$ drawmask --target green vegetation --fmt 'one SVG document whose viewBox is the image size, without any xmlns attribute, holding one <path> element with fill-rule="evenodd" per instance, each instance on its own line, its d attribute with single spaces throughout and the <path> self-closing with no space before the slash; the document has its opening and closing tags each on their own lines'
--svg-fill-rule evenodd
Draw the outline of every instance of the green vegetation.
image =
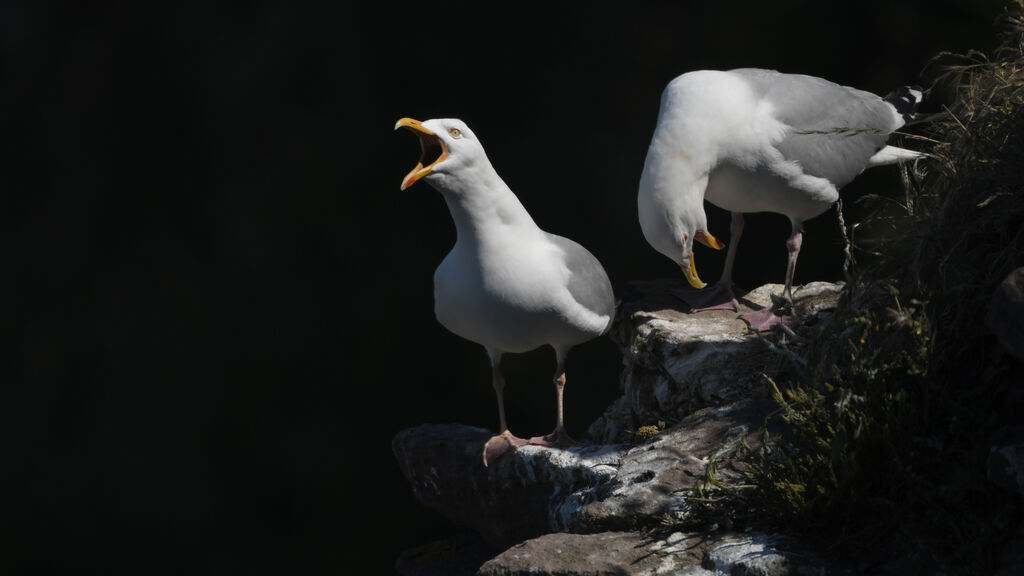
<svg viewBox="0 0 1024 576">
<path fill-rule="evenodd" d="M 998 283 L 1024 260 L 1024 0 L 1016 0 L 1006 14 L 1003 46 L 993 54 L 939 55 L 933 64 L 930 98 L 949 102 L 943 115 L 905 136 L 932 156 L 904 169 L 906 197 L 884 216 L 898 233 L 883 241 L 871 266 L 852 277 L 838 311 L 826 322 L 800 332 L 808 340 L 790 341 L 787 349 L 806 361 L 769 383 L 786 433 L 765 436 L 763 445 L 740 456 L 745 464 L 741 483 L 716 481 L 712 473 L 693 497 L 695 521 L 781 527 L 797 532 L 827 556 L 850 561 L 885 563 L 910 551 L 909 562 L 921 573 L 990 574 L 999 550 L 1024 517 L 1019 496 L 998 488 L 986 478 L 986 460 L 995 435 L 1008 423 L 997 415 L 1009 385 L 1010 360 L 984 325 L 986 305 Z"/>
</svg>

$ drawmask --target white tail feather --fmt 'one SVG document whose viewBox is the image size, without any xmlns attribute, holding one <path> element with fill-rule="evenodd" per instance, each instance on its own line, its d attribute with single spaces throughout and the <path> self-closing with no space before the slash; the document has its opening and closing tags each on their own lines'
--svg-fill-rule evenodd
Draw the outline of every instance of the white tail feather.
<svg viewBox="0 0 1024 576">
<path fill-rule="evenodd" d="M 892 164 L 903 161 L 918 159 L 927 156 L 923 153 L 892 146 L 885 146 L 869 159 L 867 164 L 867 168 Z"/>
</svg>

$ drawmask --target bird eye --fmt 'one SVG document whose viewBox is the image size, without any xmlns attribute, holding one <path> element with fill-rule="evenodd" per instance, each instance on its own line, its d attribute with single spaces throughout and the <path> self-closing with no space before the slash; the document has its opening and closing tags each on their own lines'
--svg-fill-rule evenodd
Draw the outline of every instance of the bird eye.
<svg viewBox="0 0 1024 576">
<path fill-rule="evenodd" d="M 462 137 L 462 133 L 460 129 L 456 128 L 451 128 L 449 131 L 450 135 L 455 138 L 460 138 Z"/>
</svg>

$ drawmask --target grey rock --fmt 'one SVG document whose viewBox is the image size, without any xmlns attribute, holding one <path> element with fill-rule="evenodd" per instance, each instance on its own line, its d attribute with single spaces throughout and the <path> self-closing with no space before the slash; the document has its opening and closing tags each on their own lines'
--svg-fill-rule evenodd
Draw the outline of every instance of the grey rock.
<svg viewBox="0 0 1024 576">
<path fill-rule="evenodd" d="M 793 567 L 764 535 L 682 534 L 653 537 L 651 531 L 684 524 L 692 510 L 687 499 L 714 461 L 717 481 L 727 482 L 740 476 L 726 456 L 758 447 L 767 416 L 777 406 L 768 398 L 765 375 L 777 375 L 788 358 L 772 349 L 769 338 L 750 332 L 734 311 L 687 313 L 684 302 L 671 294 L 685 285 L 674 280 L 630 283 L 610 335 L 623 351 L 622 394 L 589 429 L 590 444 L 563 449 L 528 446 L 511 451 L 487 468 L 482 463 L 482 448 L 491 431 L 457 424 L 425 425 L 401 431 L 392 442 L 395 459 L 421 504 L 478 533 L 490 548 L 506 551 L 484 564 L 479 574 L 559 574 L 572 575 L 668 573 L 679 574 L 780 574 Z M 405 554 L 399 568 L 407 576 L 435 574 L 455 565 L 462 573 L 478 558 L 473 550 L 460 556 L 451 543 L 440 543 Z M 805 326 L 815 325 L 837 304 L 843 285 L 815 282 L 795 290 L 796 308 Z M 740 301 L 747 307 L 766 306 L 782 286 L 769 284 L 744 295 Z"/>
<path fill-rule="evenodd" d="M 1019 361 L 1024 362 L 1024 267 L 1012 271 L 998 286 L 991 297 L 985 319 L 986 326 L 991 330 L 1005 350 Z"/>
<path fill-rule="evenodd" d="M 399 466 L 410 485 L 416 498 L 426 507 L 439 512 L 453 521 L 476 530 L 494 547 L 501 549 L 530 538 L 569 526 L 576 511 L 595 497 L 594 487 L 600 485 L 613 476 L 622 456 L 621 446 L 584 446 L 563 450 L 528 445 L 508 454 L 486 467 L 482 461 L 483 446 L 492 435 L 489 430 L 457 424 L 431 424 L 403 430 L 395 436 L 391 445 Z"/>
<path fill-rule="evenodd" d="M 770 295 L 780 293 L 783 285 L 767 284 L 738 297 L 742 308 L 739 313 L 725 310 L 690 313 L 686 304 L 674 294 L 689 287 L 684 281 L 662 279 L 628 283 L 609 336 L 623 352 L 621 383 L 624 393 L 588 430 L 588 436 L 598 443 L 620 443 L 630 441 L 638 428 L 662 421 L 673 423 L 702 408 L 731 403 L 741 399 L 767 397 L 765 376 L 776 376 L 787 360 L 767 347 L 762 337 L 751 332 L 738 314 L 771 305 Z M 843 289 L 842 283 L 814 282 L 794 289 L 795 309 L 805 325 L 815 324 L 836 305 Z"/>
<path fill-rule="evenodd" d="M 640 445 L 610 445 L 578 446 L 563 450 L 529 445 L 512 451 L 487 468 L 481 462 L 482 446 L 492 433 L 484 429 L 455 424 L 425 425 L 402 431 L 393 439 L 393 449 L 401 469 L 419 502 L 458 523 L 478 531 L 492 546 L 500 549 L 549 532 L 594 532 L 635 529 L 659 524 L 666 516 L 682 521 L 687 515 L 686 495 L 704 475 L 707 462 L 740 445 L 757 446 L 766 414 L 775 407 L 770 401 L 752 400 L 701 410 Z M 729 478 L 728 467 L 719 469 L 719 479 Z"/>
<path fill-rule="evenodd" d="M 1019 426 L 1006 431 L 1001 439 L 991 448 L 986 464 L 987 478 L 997 485 L 1024 497 L 1024 427 Z"/>
<path fill-rule="evenodd" d="M 790 573 L 792 566 L 789 560 L 777 550 L 773 539 L 761 534 L 691 534 L 680 532 L 657 536 L 628 532 L 604 532 L 595 534 L 550 534 L 517 545 L 484 564 L 478 572 L 479 576 L 520 576 L 541 574 L 550 575 L 581 576 L 629 575 L 640 576 L 663 574 L 702 576 L 745 574 L 764 576 L 779 576 Z"/>
<path fill-rule="evenodd" d="M 667 517 L 681 521 L 688 516 L 687 494 L 704 476 L 706 468 L 711 459 L 722 460 L 724 455 L 742 445 L 752 448 L 758 447 L 766 416 L 776 407 L 770 400 L 746 400 L 719 407 L 708 407 L 688 416 L 676 425 L 660 433 L 644 443 L 625 450 L 613 475 L 609 475 L 595 490 L 595 496 L 573 515 L 575 521 L 566 528 L 579 532 L 635 529 L 650 525 Z M 724 481 L 734 474 L 726 464 L 718 468 L 716 479 Z"/>
</svg>

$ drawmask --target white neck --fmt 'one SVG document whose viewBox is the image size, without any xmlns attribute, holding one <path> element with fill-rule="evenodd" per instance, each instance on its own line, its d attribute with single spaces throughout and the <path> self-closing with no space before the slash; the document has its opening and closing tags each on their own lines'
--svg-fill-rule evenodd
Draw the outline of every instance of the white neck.
<svg viewBox="0 0 1024 576">
<path fill-rule="evenodd" d="M 684 233 L 694 234 L 697 226 L 705 223 L 703 200 L 708 178 L 708 167 L 688 155 L 674 142 L 668 142 L 659 134 L 655 134 L 648 152 L 639 185 L 638 200 L 638 215 L 642 231 L 648 242 L 661 253 L 676 261 L 680 258 Z"/>
<path fill-rule="evenodd" d="M 692 158 L 677 147 L 655 140 L 651 145 L 646 158 L 640 182 L 640 195 L 649 195 L 654 199 L 664 203 L 675 204 L 679 202 L 690 203 L 701 203 L 703 199 L 704 187 L 710 167 L 698 158 Z"/>
<path fill-rule="evenodd" d="M 471 170 L 460 170 L 455 174 L 438 174 L 430 179 L 430 183 L 441 192 L 448 206 L 457 230 L 457 241 L 462 240 L 474 241 L 482 237 L 489 231 L 496 230 L 500 226 L 512 226 L 536 229 L 536 225 L 517 197 L 495 171 L 491 164 L 482 165 L 478 164 Z"/>
<path fill-rule="evenodd" d="M 666 206 L 671 214 L 678 214 L 684 211 L 702 208 L 709 168 L 697 158 L 691 158 L 677 146 L 665 142 L 655 137 L 651 144 L 645 162 L 639 186 L 639 197 L 642 211 L 645 203 L 658 206 L 663 210 Z"/>
</svg>

